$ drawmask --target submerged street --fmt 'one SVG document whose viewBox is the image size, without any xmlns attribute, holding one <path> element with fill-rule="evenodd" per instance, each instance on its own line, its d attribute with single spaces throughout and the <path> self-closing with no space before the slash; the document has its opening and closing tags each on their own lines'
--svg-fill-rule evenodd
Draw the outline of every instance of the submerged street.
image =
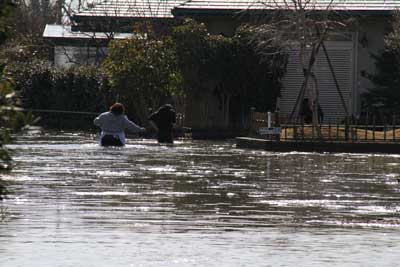
<svg viewBox="0 0 400 267">
<path fill-rule="evenodd" d="M 86 133 L 57 133 L 45 132 L 16 137 L 16 143 L 8 146 L 14 151 L 15 168 L 9 173 L 2 175 L 12 193 L 0 204 L 5 218 L 0 224 L 0 266 L 184 266 L 361 266 L 396 266 L 400 258 L 400 156 L 379 154 L 326 154 L 294 152 L 284 153 L 237 149 L 233 141 L 205 141 L 179 140 L 172 146 L 158 145 L 155 140 L 129 139 L 125 148 L 102 148 L 97 143 L 97 136 Z"/>
</svg>

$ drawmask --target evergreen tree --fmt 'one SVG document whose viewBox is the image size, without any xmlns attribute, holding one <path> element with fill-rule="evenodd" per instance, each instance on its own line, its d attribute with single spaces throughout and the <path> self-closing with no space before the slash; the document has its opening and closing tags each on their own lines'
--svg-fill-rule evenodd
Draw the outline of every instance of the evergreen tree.
<svg viewBox="0 0 400 267">
<path fill-rule="evenodd" d="M 363 94 L 362 102 L 363 104 L 362 108 L 364 112 L 369 112 L 376 116 L 380 116 L 383 120 L 383 116 L 391 116 L 395 113 L 399 113 L 400 99 L 400 13 L 398 12 L 393 16 L 392 25 L 392 29 L 386 37 L 386 48 L 378 55 L 373 55 L 375 62 L 376 72 L 372 74 L 367 74 L 367 78 L 373 82 L 373 87 L 369 88 L 367 92 Z"/>
</svg>

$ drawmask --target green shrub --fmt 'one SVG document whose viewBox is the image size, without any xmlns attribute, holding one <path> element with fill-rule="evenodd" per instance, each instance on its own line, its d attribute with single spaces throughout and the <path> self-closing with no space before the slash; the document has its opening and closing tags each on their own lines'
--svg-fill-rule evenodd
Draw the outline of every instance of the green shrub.
<svg viewBox="0 0 400 267">
<path fill-rule="evenodd" d="M 391 28 L 385 38 L 386 45 L 385 49 L 379 54 L 372 55 L 375 61 L 375 73 L 367 73 L 366 77 L 372 81 L 373 87 L 368 89 L 368 91 L 362 95 L 362 109 L 363 113 L 368 113 L 380 122 L 386 121 L 397 113 L 397 117 L 398 117 L 400 102 L 400 22 L 400 12 L 396 11 L 392 17 Z"/>
<path fill-rule="evenodd" d="M 177 62 L 182 75 L 186 95 L 194 95 L 198 101 L 208 102 L 210 95 L 215 95 L 220 103 L 220 112 L 223 118 L 223 128 L 231 127 L 232 120 L 231 116 L 241 117 L 238 110 L 245 114 L 252 107 L 256 107 L 260 111 L 275 110 L 276 100 L 280 93 L 281 81 L 286 69 L 286 56 L 276 52 L 276 47 L 263 52 L 270 55 L 261 57 L 251 43 L 252 35 L 248 27 L 240 27 L 233 37 L 218 35 L 212 35 L 207 32 L 205 25 L 192 20 L 186 20 L 182 25 L 174 28 L 172 36 L 176 46 Z M 231 105 L 236 102 L 236 106 Z"/>
<path fill-rule="evenodd" d="M 8 169 L 9 163 L 11 160 L 10 156 L 4 145 L 8 140 L 9 123 L 13 121 L 13 116 L 9 110 L 12 106 L 13 85 L 11 80 L 6 76 L 4 71 L 5 65 L 0 59 L 0 172 L 4 171 L 4 169 Z M 6 40 L 8 36 L 8 32 L 11 28 L 9 22 L 8 24 L 8 19 L 12 14 L 15 8 L 14 2 L 9 0 L 0 1 L 0 49 L 3 44 Z M 6 192 L 5 182 L 0 178 L 0 201 Z"/>
<path fill-rule="evenodd" d="M 368 92 L 363 94 L 363 110 L 368 112 L 375 113 L 379 111 L 380 114 L 385 114 L 387 117 L 399 111 L 400 101 L 400 51 L 392 50 L 386 50 L 377 56 L 373 56 L 375 60 L 376 72 L 375 74 L 367 74 L 367 76 L 373 83 L 375 87 L 369 88 Z"/>
<path fill-rule="evenodd" d="M 127 107 L 127 113 L 129 117 L 140 124 L 144 124 L 147 120 L 147 112 L 150 108 L 155 109 L 161 104 L 163 100 L 173 95 L 180 94 L 180 74 L 176 68 L 175 53 L 173 44 L 169 38 L 131 38 L 133 39 L 120 40 L 111 42 L 109 49 L 109 53 L 103 65 L 103 69 L 109 79 L 111 88 L 118 94 L 120 102 L 124 103 Z"/>
<path fill-rule="evenodd" d="M 22 101 L 22 107 L 26 109 L 41 110 L 54 110 L 54 112 L 33 113 L 40 115 L 40 125 L 53 128 L 65 129 L 66 128 L 83 128 L 92 127 L 92 123 L 93 115 L 66 113 L 60 113 L 56 111 L 79 112 L 91 112 L 98 113 L 104 111 L 109 101 L 110 95 L 107 81 L 101 72 L 95 66 L 84 66 L 68 69 L 57 69 L 45 62 L 41 61 L 37 61 L 24 64 L 20 64 L 12 66 L 12 72 L 16 82 L 16 89 Z"/>
</svg>

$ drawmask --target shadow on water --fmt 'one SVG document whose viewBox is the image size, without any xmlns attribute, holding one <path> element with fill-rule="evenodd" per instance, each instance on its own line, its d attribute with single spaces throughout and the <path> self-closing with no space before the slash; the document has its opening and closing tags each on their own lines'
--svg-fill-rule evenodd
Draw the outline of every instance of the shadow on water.
<svg viewBox="0 0 400 267">
<path fill-rule="evenodd" d="M 185 241 L 201 250 L 202 264 L 211 264 L 204 257 L 215 257 L 212 251 L 202 250 L 206 245 L 222 252 L 229 247 L 232 253 L 231 264 L 221 266 L 251 266 L 237 264 L 233 254 L 242 252 L 239 246 L 246 244 L 254 249 L 262 244 L 273 245 L 276 255 L 283 255 L 279 247 L 295 246 L 299 251 L 304 251 L 305 242 L 309 246 L 307 250 L 317 249 L 310 242 L 322 247 L 334 239 L 338 233 L 344 238 L 337 242 L 338 247 L 345 239 L 354 240 L 359 235 L 371 238 L 367 232 L 371 230 L 397 232 L 400 226 L 399 205 L 400 157 L 388 155 L 293 153 L 277 153 L 236 149 L 233 142 L 179 140 L 172 146 L 159 145 L 153 140 L 129 139 L 126 148 L 102 148 L 97 145 L 95 135 L 82 133 L 39 133 L 18 137 L 15 144 L 11 145 L 16 163 L 14 170 L 3 178 L 9 182 L 13 194 L 3 203 L 8 207 L 9 217 L 5 223 L 9 233 L 16 237 L 20 231 L 32 242 L 51 236 L 50 243 L 65 241 L 82 244 L 91 233 L 96 235 L 97 242 L 104 242 L 113 247 L 107 240 L 117 234 L 122 241 L 126 237 L 137 239 L 144 248 L 143 255 L 149 255 L 154 249 L 154 244 L 147 244 L 140 233 L 153 236 L 153 242 L 165 242 L 168 235 L 174 235 L 175 251 L 183 251 L 176 234 L 190 235 Z M 255 249 L 255 254 L 249 253 L 244 256 L 252 266 L 263 266 L 259 258 L 265 251 Z M 140 266 L 162 266 L 144 257 Z M 190 261 L 194 256 L 189 252 L 186 265 L 201 266 Z M 286 243 L 294 236 L 300 236 L 295 243 Z M 377 244 L 386 239 L 375 236 Z M 168 264 L 164 266 L 178 266 L 183 262 Z M 294 258 L 288 258 L 286 263 L 297 262 Z M 339 250 L 331 252 L 337 258 L 340 254 Z M 209 236 L 219 233 L 220 237 L 216 239 Z M 197 238 L 207 238 L 202 244 Z M 97 236 L 100 228 L 103 236 Z M 80 233 L 71 237 L 68 233 Z M 3 235 L 0 241 L 9 239 Z M 359 245 L 366 241 L 361 238 Z M 77 253 L 72 248 L 70 253 Z"/>
</svg>

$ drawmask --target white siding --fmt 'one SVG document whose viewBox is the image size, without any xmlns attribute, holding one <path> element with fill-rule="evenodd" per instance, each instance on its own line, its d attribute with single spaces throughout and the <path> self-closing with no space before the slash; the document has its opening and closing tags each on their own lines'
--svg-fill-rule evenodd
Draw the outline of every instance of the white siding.
<svg viewBox="0 0 400 267">
<path fill-rule="evenodd" d="M 353 80 L 354 74 L 354 54 L 352 41 L 332 41 L 325 44 L 331 62 L 333 66 L 336 77 L 347 107 L 347 111 L 351 114 L 352 110 Z M 316 75 L 319 86 L 319 101 L 324 113 L 324 122 L 333 122 L 345 116 L 345 111 L 340 97 L 335 85 L 334 79 L 331 73 L 328 62 L 322 49 L 321 48 L 313 69 Z M 290 116 L 301 87 L 303 80 L 303 75 L 301 66 L 299 62 L 299 58 L 298 51 L 294 50 L 290 54 L 287 68 L 287 72 L 283 80 L 283 87 L 281 92 L 280 105 L 281 116 Z M 314 85 L 310 78 L 307 92 L 305 96 L 311 100 L 310 92 Z"/>
</svg>

